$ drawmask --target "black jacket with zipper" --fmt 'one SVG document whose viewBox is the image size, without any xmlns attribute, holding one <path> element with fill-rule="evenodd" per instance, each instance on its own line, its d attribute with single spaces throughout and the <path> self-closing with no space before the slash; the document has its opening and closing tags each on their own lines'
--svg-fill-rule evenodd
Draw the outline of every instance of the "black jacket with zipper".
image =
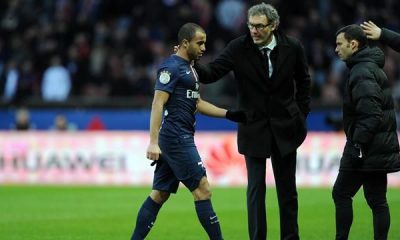
<svg viewBox="0 0 400 240">
<path fill-rule="evenodd" d="M 378 48 L 363 47 L 345 62 L 350 70 L 349 77 L 345 85 L 343 108 L 343 122 L 347 140 L 340 165 L 340 170 L 375 171 L 394 172 L 400 170 L 399 147 L 394 106 L 388 79 L 382 69 L 384 62 L 384 53 Z M 359 157 L 359 151 L 354 145 L 361 145 L 362 157 Z"/>
</svg>

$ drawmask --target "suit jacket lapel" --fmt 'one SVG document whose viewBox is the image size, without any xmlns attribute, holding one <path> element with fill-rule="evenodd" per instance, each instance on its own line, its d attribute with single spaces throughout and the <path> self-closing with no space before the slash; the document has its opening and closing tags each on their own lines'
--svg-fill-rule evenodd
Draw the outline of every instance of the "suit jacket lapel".
<svg viewBox="0 0 400 240">
<path fill-rule="evenodd" d="M 275 64 L 273 64 L 273 73 L 271 77 L 271 78 L 273 85 L 275 85 L 279 84 L 279 76 L 278 78 L 280 71 L 281 71 L 285 69 L 284 64 L 285 63 L 287 58 L 290 54 L 290 46 L 284 41 L 282 41 L 282 39 L 278 37 L 278 43 L 275 50 L 277 50 L 277 55 Z"/>
<path fill-rule="evenodd" d="M 265 79 L 265 83 L 268 85 L 270 85 L 270 79 L 268 79 L 267 73 L 265 69 L 263 69 L 267 67 L 266 64 L 263 63 L 263 57 L 260 51 L 252 44 L 252 39 L 250 43 L 250 41 L 247 41 L 246 48 L 246 55 L 244 58 L 252 64 L 256 70 L 258 75 L 262 76 L 262 79 Z"/>
</svg>

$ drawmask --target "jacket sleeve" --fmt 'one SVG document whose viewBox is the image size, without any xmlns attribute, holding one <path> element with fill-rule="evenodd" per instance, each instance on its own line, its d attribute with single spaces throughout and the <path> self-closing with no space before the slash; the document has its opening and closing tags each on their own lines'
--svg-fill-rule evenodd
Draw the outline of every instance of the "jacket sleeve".
<svg viewBox="0 0 400 240">
<path fill-rule="evenodd" d="M 298 41 L 297 50 L 297 55 L 295 73 L 294 77 L 296 84 L 296 101 L 300 109 L 306 117 L 310 111 L 310 105 L 311 95 L 310 97 L 311 81 L 310 76 L 308 70 L 308 66 L 304 49 L 302 45 Z"/>
<path fill-rule="evenodd" d="M 199 77 L 199 81 L 202 83 L 210 83 L 215 82 L 224 76 L 233 69 L 234 64 L 233 55 L 234 50 L 232 42 L 227 45 L 217 57 L 211 62 L 207 64 L 203 64 L 196 62 L 194 66 L 196 70 Z"/>
<path fill-rule="evenodd" d="M 387 45 L 393 49 L 398 52 L 400 52 L 400 34 L 385 28 L 382 28 L 382 32 L 379 41 L 380 39 L 380 42 Z"/>
<path fill-rule="evenodd" d="M 361 75 L 355 76 L 351 83 L 351 89 L 352 99 L 355 104 L 356 118 L 353 135 L 352 136 L 352 142 L 355 143 L 365 144 L 371 141 L 377 130 L 382 119 L 383 114 L 382 107 L 382 92 L 381 88 L 376 81 L 373 76 L 363 74 Z"/>
</svg>

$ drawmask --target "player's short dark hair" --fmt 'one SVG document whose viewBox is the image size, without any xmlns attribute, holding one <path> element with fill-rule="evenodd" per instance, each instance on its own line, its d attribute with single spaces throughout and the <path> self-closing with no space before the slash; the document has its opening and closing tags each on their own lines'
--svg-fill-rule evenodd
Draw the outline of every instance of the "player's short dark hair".
<svg viewBox="0 0 400 240">
<path fill-rule="evenodd" d="M 336 32 L 336 36 L 337 36 L 341 33 L 344 33 L 344 38 L 348 41 L 354 40 L 358 41 L 359 45 L 359 48 L 364 47 L 368 42 L 367 37 L 363 30 L 362 30 L 361 26 L 354 24 L 343 27 Z"/>
<path fill-rule="evenodd" d="M 193 23 L 185 23 L 180 29 L 178 33 L 178 43 L 181 44 L 184 39 L 188 40 L 189 42 L 194 37 L 197 31 L 205 32 L 203 28 L 197 24 Z"/>
</svg>

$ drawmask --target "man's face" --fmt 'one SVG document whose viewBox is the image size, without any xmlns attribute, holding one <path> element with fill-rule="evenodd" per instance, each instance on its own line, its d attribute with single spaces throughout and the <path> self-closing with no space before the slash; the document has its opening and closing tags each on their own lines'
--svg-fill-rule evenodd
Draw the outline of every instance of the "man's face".
<svg viewBox="0 0 400 240">
<path fill-rule="evenodd" d="M 345 61 L 346 60 L 350 57 L 351 57 L 354 51 L 353 52 L 353 47 L 354 43 L 350 42 L 344 38 L 344 33 L 341 33 L 337 35 L 336 40 L 336 48 L 335 50 L 341 60 Z"/>
<path fill-rule="evenodd" d="M 252 15 L 254 16 L 249 16 L 248 21 L 248 27 L 250 31 L 250 33 L 254 43 L 257 45 L 263 46 L 268 44 L 271 42 L 273 33 L 276 27 L 275 24 L 270 23 L 266 16 L 264 15 Z"/>
<path fill-rule="evenodd" d="M 206 49 L 205 47 L 206 39 L 206 35 L 204 32 L 200 31 L 196 31 L 195 35 L 189 42 L 189 46 L 187 50 L 187 53 L 190 60 L 197 60 L 202 56 Z"/>
</svg>

